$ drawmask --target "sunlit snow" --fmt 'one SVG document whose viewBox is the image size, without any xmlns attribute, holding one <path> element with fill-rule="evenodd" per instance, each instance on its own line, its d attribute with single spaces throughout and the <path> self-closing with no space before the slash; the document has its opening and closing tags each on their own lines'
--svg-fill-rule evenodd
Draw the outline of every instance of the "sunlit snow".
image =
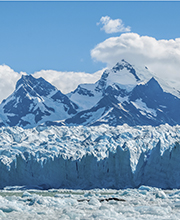
<svg viewBox="0 0 180 220">
<path fill-rule="evenodd" d="M 157 115 L 156 110 L 152 109 L 147 107 L 146 103 L 143 102 L 142 99 L 137 99 L 135 102 L 131 101 L 131 102 L 136 108 L 141 110 L 141 114 L 146 115 L 148 113 L 154 116 L 155 118 Z"/>
</svg>

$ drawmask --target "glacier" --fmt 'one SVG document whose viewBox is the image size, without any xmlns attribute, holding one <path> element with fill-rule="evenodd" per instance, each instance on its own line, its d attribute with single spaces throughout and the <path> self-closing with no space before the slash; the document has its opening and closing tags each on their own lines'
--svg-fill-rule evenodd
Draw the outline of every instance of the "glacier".
<svg viewBox="0 0 180 220">
<path fill-rule="evenodd" d="M 83 126 L 74 126 L 70 127 L 66 126 L 50 126 L 40 125 L 31 129 L 25 129 L 21 127 L 0 127 L 0 188 L 2 189 L 8 186 L 21 186 L 27 188 L 45 189 L 54 188 L 89 189 L 96 188 L 112 188 L 116 189 L 137 188 L 142 185 L 157 187 L 165 189 L 180 188 L 180 165 L 179 161 L 180 155 L 180 125 L 172 126 L 166 124 L 158 126 L 137 126 L 131 127 L 126 124 L 115 127 L 103 124 L 99 126 L 93 126 L 89 127 Z"/>
</svg>

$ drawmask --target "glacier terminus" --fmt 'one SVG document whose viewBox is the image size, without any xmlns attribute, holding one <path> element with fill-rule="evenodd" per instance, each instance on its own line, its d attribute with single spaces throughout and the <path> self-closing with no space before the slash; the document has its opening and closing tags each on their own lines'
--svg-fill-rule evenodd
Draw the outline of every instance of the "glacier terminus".
<svg viewBox="0 0 180 220">
<path fill-rule="evenodd" d="M 180 94 L 178 90 L 172 87 L 149 71 L 147 67 L 138 68 L 123 60 L 110 69 L 106 69 L 99 80 L 93 84 L 80 84 L 75 90 L 68 94 L 64 94 L 58 89 L 42 78 L 37 79 L 30 75 L 23 75 L 16 85 L 15 91 L 0 104 L 0 186 L 1 190 L 8 186 L 23 186 L 27 188 L 45 189 L 56 188 L 86 189 L 101 188 L 111 188 L 115 189 L 136 188 L 144 185 L 166 189 L 180 188 L 180 167 L 179 163 L 180 153 Z"/>
</svg>

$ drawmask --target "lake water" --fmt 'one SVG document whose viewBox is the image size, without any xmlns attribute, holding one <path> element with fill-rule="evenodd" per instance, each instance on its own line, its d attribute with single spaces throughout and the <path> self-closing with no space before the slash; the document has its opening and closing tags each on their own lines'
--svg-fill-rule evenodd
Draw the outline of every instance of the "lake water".
<svg viewBox="0 0 180 220">
<path fill-rule="evenodd" d="M 68 190 L 64 189 L 56 190 L 55 189 L 40 191 L 42 190 L 21 190 L 14 188 L 10 190 L 10 188 L 0 191 L 0 219 L 22 219 L 20 220 L 29 219 L 62 219 L 85 220 L 89 220 L 94 219 L 98 220 L 105 219 L 109 220 L 116 219 L 126 219 L 131 220 L 136 219 L 140 220 L 141 219 L 180 219 L 180 190 L 165 190 L 149 187 L 142 186 L 138 189 L 110 190 L 103 189 L 83 190 Z"/>
</svg>

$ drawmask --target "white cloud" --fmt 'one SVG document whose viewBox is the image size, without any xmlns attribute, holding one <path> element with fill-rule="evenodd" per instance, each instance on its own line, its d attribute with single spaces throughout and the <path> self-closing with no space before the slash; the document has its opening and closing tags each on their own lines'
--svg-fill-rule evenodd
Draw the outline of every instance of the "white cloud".
<svg viewBox="0 0 180 220">
<path fill-rule="evenodd" d="M 100 22 L 97 23 L 97 25 L 101 25 L 100 24 L 104 26 L 100 29 L 103 30 L 107 33 L 109 34 L 110 33 L 126 32 L 128 32 L 132 29 L 128 26 L 129 27 L 125 27 L 121 19 L 116 19 L 114 20 L 112 19 L 108 16 L 103 16 L 102 18 L 101 16 Z"/>
<path fill-rule="evenodd" d="M 180 91 L 180 38 L 173 39 L 167 40 L 156 40 L 155 38 L 147 36 L 141 36 L 135 33 L 125 33 L 117 37 L 113 37 L 109 38 L 103 42 L 98 44 L 91 52 L 91 56 L 94 60 L 99 61 L 106 63 L 110 66 L 112 66 L 123 58 L 132 64 L 143 66 L 145 65 L 159 77 L 163 78 L 166 80 L 173 81 L 175 87 L 179 86 Z"/>
<path fill-rule="evenodd" d="M 91 74 L 83 72 L 63 72 L 51 70 L 42 70 L 38 72 L 36 72 L 32 75 L 37 78 L 42 77 L 53 85 L 63 93 L 66 94 L 76 89 L 77 86 L 82 83 L 93 83 L 100 79 L 101 76 L 103 72 L 103 70 L 98 71 L 93 74 Z"/>
<path fill-rule="evenodd" d="M 58 89 L 65 94 L 70 92 L 74 90 L 81 83 L 93 83 L 100 79 L 101 76 L 103 72 L 103 70 L 98 71 L 93 74 L 86 73 L 82 72 L 63 72 L 51 70 L 42 70 L 33 74 L 32 75 L 36 78 L 42 77 L 53 85 Z M 10 94 L 14 92 L 17 81 L 21 78 L 22 75 L 26 75 L 26 73 L 24 72 L 17 73 L 7 65 L 0 65 L 0 104 L 3 99 L 7 98 Z"/>
<path fill-rule="evenodd" d="M 8 97 L 14 90 L 15 88 L 16 82 L 21 78 L 22 74 L 26 74 L 24 73 L 18 73 L 11 69 L 9 66 L 5 65 L 0 65 L 0 102 L 4 99 Z"/>
</svg>

